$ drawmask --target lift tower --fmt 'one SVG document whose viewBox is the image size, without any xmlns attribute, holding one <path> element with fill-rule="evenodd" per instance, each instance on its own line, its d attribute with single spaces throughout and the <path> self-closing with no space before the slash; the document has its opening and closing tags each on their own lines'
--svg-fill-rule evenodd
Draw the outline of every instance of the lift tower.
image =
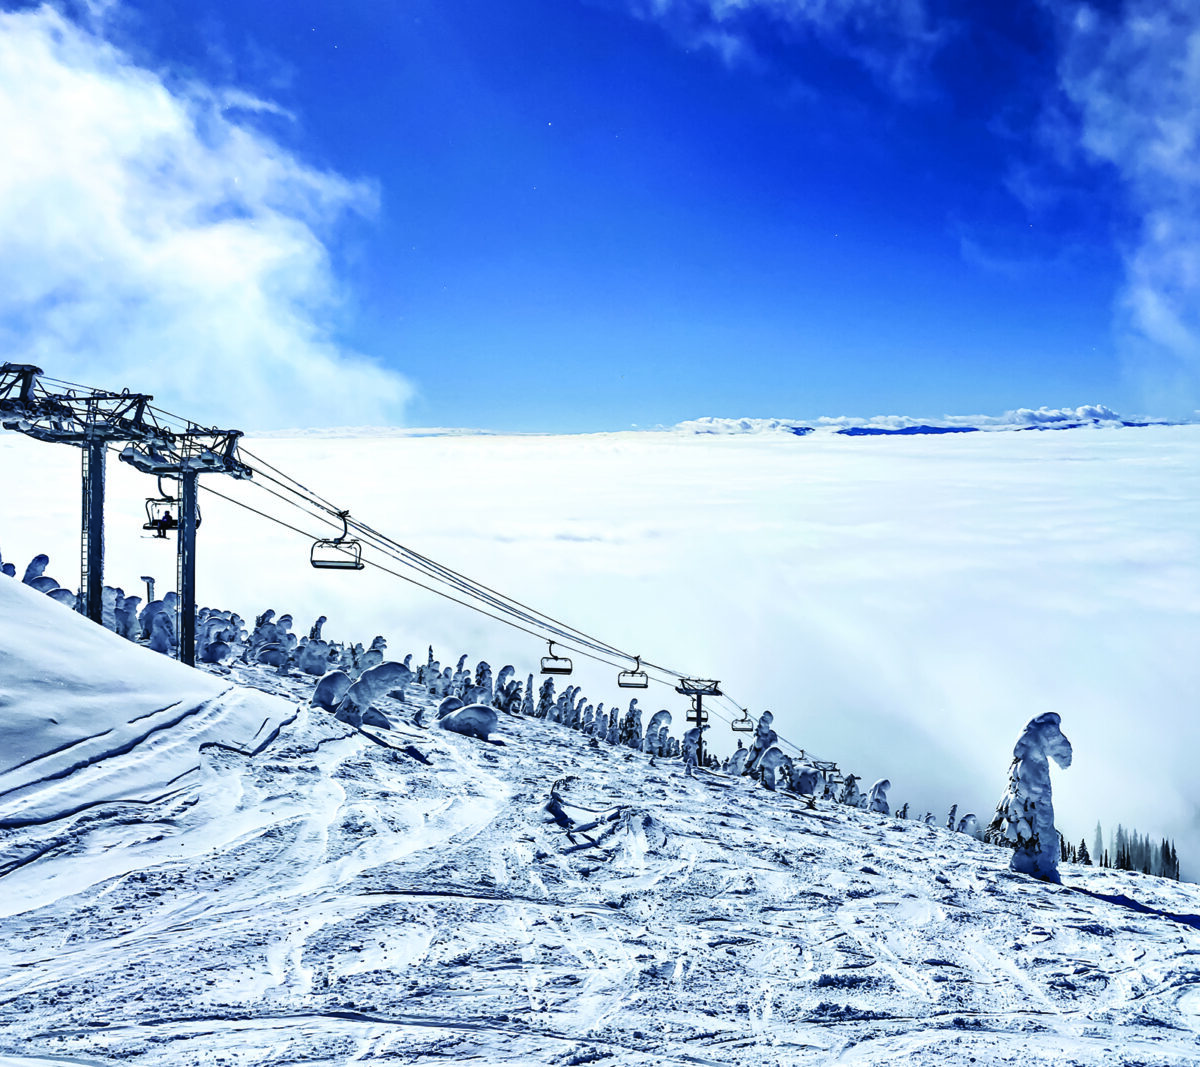
<svg viewBox="0 0 1200 1067">
<path fill-rule="evenodd" d="M 697 766 L 704 767 L 703 727 L 708 723 L 708 716 L 702 705 L 703 696 L 718 697 L 722 695 L 719 685 L 719 681 L 688 678 L 681 678 L 675 689 L 677 693 L 693 696 L 693 708 L 688 712 L 687 721 L 695 724 L 698 730 L 697 753 Z"/>
<path fill-rule="evenodd" d="M 105 470 L 106 450 L 110 442 L 125 442 L 119 458 L 144 472 L 178 477 L 181 488 L 177 572 L 180 602 L 176 622 L 179 659 L 189 665 L 194 665 L 195 637 L 195 546 L 197 479 L 201 472 L 220 472 L 239 478 L 251 478 L 252 471 L 236 455 L 241 431 L 204 428 L 188 420 L 172 419 L 169 425 L 150 404 L 152 396 L 124 391 L 117 393 L 45 379 L 36 365 L 5 363 L 0 366 L 0 428 L 21 432 L 36 439 L 73 445 L 82 449 L 83 488 L 80 610 L 95 622 L 102 622 Z"/>
<path fill-rule="evenodd" d="M 33 365 L 4 363 L 0 368 L 0 425 L 40 440 L 70 444 L 82 450 L 81 570 L 79 610 L 94 622 L 102 622 L 102 600 L 104 545 L 105 460 L 108 443 L 141 441 L 152 431 L 145 421 L 149 395 L 72 388 L 48 389 L 40 382 L 41 369 Z"/>
</svg>

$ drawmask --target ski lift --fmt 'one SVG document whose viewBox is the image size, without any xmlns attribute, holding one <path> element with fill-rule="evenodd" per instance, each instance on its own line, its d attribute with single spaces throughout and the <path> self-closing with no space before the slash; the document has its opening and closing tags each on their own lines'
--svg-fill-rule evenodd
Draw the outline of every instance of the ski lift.
<svg viewBox="0 0 1200 1067">
<path fill-rule="evenodd" d="M 756 722 L 749 715 L 747 709 L 743 708 L 741 717 L 732 721 L 730 724 L 732 730 L 736 732 L 752 732 L 756 730 Z"/>
<path fill-rule="evenodd" d="M 147 498 L 145 503 L 146 521 L 142 527 L 144 531 L 154 532 L 156 536 L 166 538 L 167 532 L 179 529 L 179 503 L 177 498 L 169 494 L 162 485 L 162 475 L 158 475 L 157 480 L 159 496 Z M 199 508 L 197 508 L 196 524 L 197 528 L 201 523 Z"/>
<path fill-rule="evenodd" d="M 574 669 L 570 658 L 554 655 L 554 641 L 549 641 L 549 655 L 541 657 L 541 673 L 551 675 L 570 675 Z"/>
<path fill-rule="evenodd" d="M 310 551 L 310 564 L 315 569 L 360 570 L 364 568 L 361 543 L 357 540 L 349 537 L 348 524 L 348 511 L 339 511 L 337 516 L 343 521 L 343 531 L 341 535 L 331 539 L 318 539 L 313 544 Z"/>
<path fill-rule="evenodd" d="M 640 655 L 635 660 L 635 669 L 631 671 L 623 671 L 618 674 L 617 683 L 620 688 L 634 688 L 643 689 L 648 688 L 649 681 L 646 672 L 642 671 L 640 665 Z"/>
</svg>

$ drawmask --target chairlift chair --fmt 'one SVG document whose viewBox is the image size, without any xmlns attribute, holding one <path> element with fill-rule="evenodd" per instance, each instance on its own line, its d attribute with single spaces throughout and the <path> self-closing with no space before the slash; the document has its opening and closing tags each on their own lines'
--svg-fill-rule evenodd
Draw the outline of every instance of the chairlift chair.
<svg viewBox="0 0 1200 1067">
<path fill-rule="evenodd" d="M 754 732 L 757 727 L 755 720 L 750 717 L 747 709 L 743 708 L 741 717 L 734 720 L 730 723 L 731 729 L 736 732 Z"/>
<path fill-rule="evenodd" d="M 164 490 L 161 474 L 157 478 L 159 496 L 147 498 L 145 503 L 146 519 L 142 529 L 156 534 L 160 531 L 176 531 L 179 527 L 179 500 Z M 202 520 L 198 506 L 195 525 L 199 527 Z"/>
<path fill-rule="evenodd" d="M 635 660 L 635 669 L 631 671 L 623 671 L 618 674 L 617 683 L 619 687 L 643 689 L 648 688 L 649 681 L 648 676 L 640 667 L 640 655 Z"/>
<path fill-rule="evenodd" d="M 555 642 L 549 641 L 549 655 L 541 657 L 541 673 L 549 675 L 570 675 L 573 670 L 573 664 L 569 658 L 555 655 L 553 650 Z"/>
<path fill-rule="evenodd" d="M 343 531 L 340 536 L 330 539 L 319 539 L 314 542 L 310 551 L 310 564 L 314 569 L 361 570 L 365 567 L 362 558 L 362 546 L 360 541 L 349 537 L 348 524 L 348 511 L 340 511 L 337 516 L 343 521 Z"/>
</svg>

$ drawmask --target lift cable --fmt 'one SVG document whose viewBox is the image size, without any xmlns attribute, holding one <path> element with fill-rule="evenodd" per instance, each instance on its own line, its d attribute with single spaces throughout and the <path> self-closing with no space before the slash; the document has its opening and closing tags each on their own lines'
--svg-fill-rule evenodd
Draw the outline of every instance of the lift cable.
<svg viewBox="0 0 1200 1067">
<path fill-rule="evenodd" d="M 469 596 L 475 597 L 520 620 L 554 633 L 566 641 L 581 644 L 600 654 L 633 660 L 635 656 L 628 656 L 615 646 L 596 638 L 534 608 L 455 571 L 397 542 L 364 523 L 351 518 L 348 523 L 377 548 L 395 560 L 448 585 Z M 305 502 L 326 512 L 331 517 L 321 520 L 336 527 L 341 521 L 341 510 L 277 468 L 270 468 L 302 490 Z M 300 496 L 291 486 L 252 467 L 259 478 L 272 482 L 291 493 Z M 261 484 L 264 490 L 284 499 L 282 495 Z M 665 673 L 679 676 L 665 668 L 658 667 Z M 253 456 L 248 451 L 242 450 L 243 456 Z M 259 457 L 252 457 L 258 462 L 263 462 Z M 308 509 L 300 508 L 311 515 Z"/>
<path fill-rule="evenodd" d="M 533 637 L 544 640 L 547 633 L 554 633 L 556 642 L 589 659 L 610 667 L 622 668 L 626 661 L 639 659 L 612 645 L 470 578 L 398 542 L 365 523 L 351 518 L 348 524 L 376 550 L 397 563 L 460 593 L 466 600 L 364 556 L 363 563 Z M 243 448 L 239 452 L 253 461 L 250 466 L 259 477 L 249 482 L 312 519 L 334 527 L 340 525 L 340 509 L 294 478 Z M 205 485 L 202 489 L 311 540 L 311 533 Z M 640 667 L 665 676 L 648 678 L 657 684 L 671 686 L 680 678 L 689 675 L 643 659 Z M 733 711 L 733 715 L 710 705 L 709 712 L 727 725 L 743 714 L 743 708 L 726 692 L 718 699 Z M 777 733 L 778 742 L 802 756 L 811 756 L 806 750 Z M 275 490 L 263 482 L 270 482 L 279 487 Z M 489 611 L 481 603 L 497 609 Z"/>
<path fill-rule="evenodd" d="M 542 638 L 541 634 L 501 616 L 487 611 L 475 604 L 459 599 L 444 591 L 420 582 L 409 576 L 369 559 L 364 559 L 364 563 L 451 601 L 537 638 Z M 201 485 L 203 490 L 306 538 L 312 540 L 312 534 L 277 517 L 227 495 L 206 485 Z M 624 665 L 583 650 L 575 649 L 578 653 L 611 667 L 619 667 Z M 659 684 L 671 684 L 664 681 Z"/>
</svg>

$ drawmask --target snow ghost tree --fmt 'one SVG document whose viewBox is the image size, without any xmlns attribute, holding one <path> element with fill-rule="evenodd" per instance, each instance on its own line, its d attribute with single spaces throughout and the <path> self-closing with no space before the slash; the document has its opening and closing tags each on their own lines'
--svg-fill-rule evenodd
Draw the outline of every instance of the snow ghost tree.
<svg viewBox="0 0 1200 1067">
<path fill-rule="evenodd" d="M 786 768 L 790 761 L 778 747 L 772 746 L 760 757 L 755 773 L 766 789 L 776 791 L 779 770 Z"/>
<path fill-rule="evenodd" d="M 672 715 L 666 708 L 653 713 L 644 735 L 642 745 L 642 751 L 651 755 L 662 756 L 659 737 L 660 731 L 671 723 Z"/>
<path fill-rule="evenodd" d="M 858 807 L 863 797 L 858 785 L 858 778 L 853 774 L 847 774 L 839 799 L 840 803 L 851 806 Z"/>
<path fill-rule="evenodd" d="M 1058 884 L 1059 837 L 1054 825 L 1049 768 L 1049 760 L 1053 759 L 1064 769 L 1071 765 L 1073 748 L 1060 729 L 1060 715 L 1050 712 L 1037 717 L 1029 722 L 1014 748 L 1008 786 L 998 805 L 985 837 L 993 843 L 1006 843 L 1014 848 L 1010 869 Z"/>
<path fill-rule="evenodd" d="M 875 782 L 870 788 L 868 796 L 868 810 L 886 815 L 890 813 L 890 809 L 886 794 L 890 788 L 890 780 L 882 779 Z"/>
<path fill-rule="evenodd" d="M 758 763 L 766 752 L 778 742 L 778 736 L 772 728 L 773 716 L 770 711 L 764 711 L 758 720 L 754 740 L 749 749 L 742 774 L 753 774 L 757 768 Z"/>
</svg>

